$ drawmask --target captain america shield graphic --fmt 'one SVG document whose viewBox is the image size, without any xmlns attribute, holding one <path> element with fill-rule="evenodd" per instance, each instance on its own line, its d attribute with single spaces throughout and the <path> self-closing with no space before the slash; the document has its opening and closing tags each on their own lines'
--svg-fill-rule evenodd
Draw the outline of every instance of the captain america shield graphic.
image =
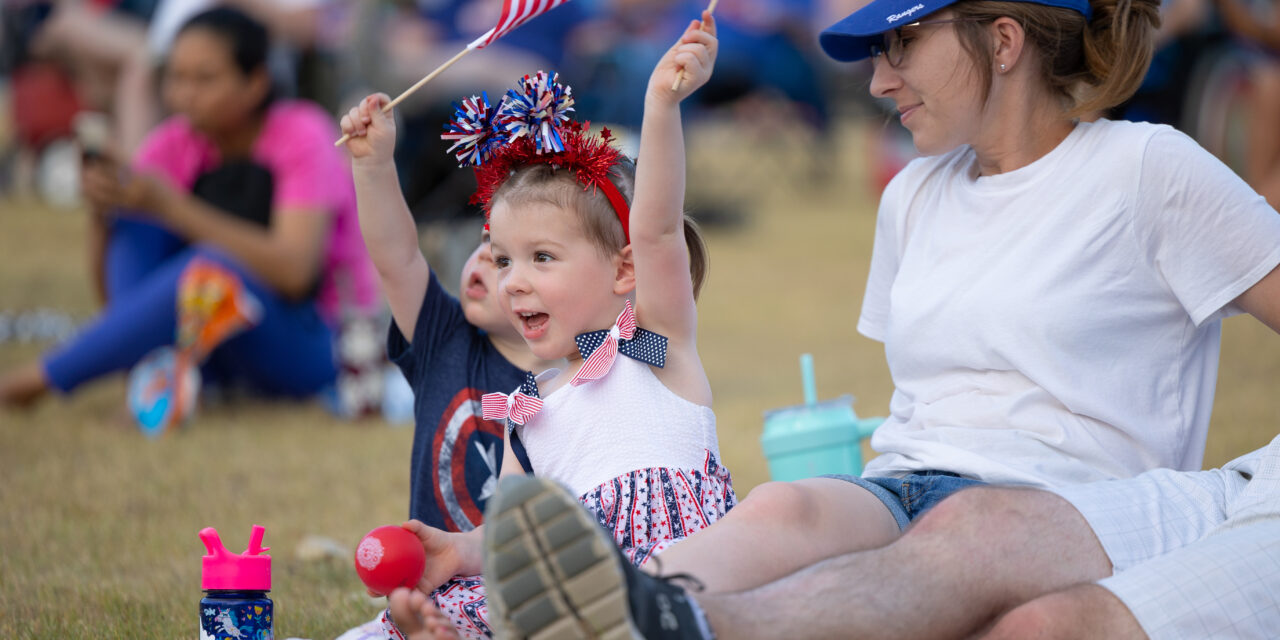
<svg viewBox="0 0 1280 640">
<path fill-rule="evenodd" d="M 447 531 L 470 531 L 483 522 L 484 503 L 496 489 L 503 444 L 503 424 L 481 418 L 481 391 L 465 387 L 457 393 L 443 414 L 433 440 L 431 455 L 434 465 L 434 489 L 436 499 L 443 513 Z"/>
</svg>

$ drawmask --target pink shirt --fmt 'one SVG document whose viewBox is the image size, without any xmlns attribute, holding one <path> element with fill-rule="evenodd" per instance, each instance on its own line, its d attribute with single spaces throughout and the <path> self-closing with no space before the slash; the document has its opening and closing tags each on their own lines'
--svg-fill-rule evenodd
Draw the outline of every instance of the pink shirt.
<svg viewBox="0 0 1280 640">
<path fill-rule="evenodd" d="M 339 321 L 344 307 L 367 311 L 374 308 L 378 299 L 376 274 L 367 253 L 359 230 L 354 186 L 348 159 L 332 142 L 341 136 L 329 115 L 311 102 L 281 99 L 270 106 L 252 152 L 252 159 L 272 173 L 274 189 L 272 215 L 296 215 L 305 211 L 332 215 L 333 224 L 326 249 L 322 280 L 317 296 L 320 312 L 331 322 Z M 217 147 L 180 115 L 168 119 L 154 129 L 143 143 L 134 162 L 134 169 L 162 174 L 184 189 L 190 190 L 201 174 L 219 165 L 221 161 Z"/>
</svg>

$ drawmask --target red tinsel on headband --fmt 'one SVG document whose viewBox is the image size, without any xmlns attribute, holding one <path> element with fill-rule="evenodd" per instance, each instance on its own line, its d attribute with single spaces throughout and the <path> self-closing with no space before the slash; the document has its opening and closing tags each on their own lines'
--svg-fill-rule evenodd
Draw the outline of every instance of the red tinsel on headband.
<svg viewBox="0 0 1280 640">
<path fill-rule="evenodd" d="M 574 172 L 576 179 L 587 188 L 616 188 L 609 179 L 608 173 L 621 157 L 621 152 L 612 145 L 612 133 L 605 127 L 599 136 L 590 135 L 586 130 L 586 124 L 570 121 L 561 130 L 565 150 L 558 153 L 538 153 L 535 142 L 530 138 L 522 137 L 496 150 L 486 163 L 474 166 L 478 187 L 471 199 L 472 204 L 481 204 L 487 211 L 494 193 L 518 168 L 536 164 L 547 164 L 562 169 Z"/>
</svg>

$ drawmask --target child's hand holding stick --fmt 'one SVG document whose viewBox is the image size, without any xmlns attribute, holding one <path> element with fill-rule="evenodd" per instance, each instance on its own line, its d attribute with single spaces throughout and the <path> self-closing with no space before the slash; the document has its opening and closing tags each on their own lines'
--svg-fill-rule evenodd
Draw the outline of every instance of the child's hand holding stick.
<svg viewBox="0 0 1280 640">
<path fill-rule="evenodd" d="M 703 28 L 705 30 L 712 14 L 716 7 L 718 0 L 711 0 L 703 15 Z M 678 91 L 684 79 L 685 74 L 682 72 L 678 74 L 671 88 L 672 91 Z"/>
<path fill-rule="evenodd" d="M 381 93 L 376 93 L 367 97 L 349 111 L 339 122 L 344 135 L 343 140 L 350 140 L 349 150 L 356 166 L 366 165 L 371 166 L 384 165 L 392 162 L 397 132 L 394 119 L 390 113 L 393 104 L 388 95 Z"/>
<path fill-rule="evenodd" d="M 691 21 L 682 37 L 667 53 L 656 68 L 648 89 L 649 95 L 665 103 L 667 98 L 674 98 L 673 102 L 677 104 L 707 82 L 711 75 L 718 47 L 716 22 L 709 11 L 704 11 L 700 19 Z M 667 83 L 672 75 L 674 80 Z"/>
</svg>

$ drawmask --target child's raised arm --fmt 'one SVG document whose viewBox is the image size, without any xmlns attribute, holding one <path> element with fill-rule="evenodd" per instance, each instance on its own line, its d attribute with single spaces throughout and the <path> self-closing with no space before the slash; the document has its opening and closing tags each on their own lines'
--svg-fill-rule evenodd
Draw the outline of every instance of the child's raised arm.
<svg viewBox="0 0 1280 640">
<path fill-rule="evenodd" d="M 647 91 L 630 224 L 630 237 L 636 277 L 636 303 L 638 318 L 645 327 L 663 334 L 676 341 L 691 344 L 696 334 L 696 312 L 689 268 L 690 261 L 685 241 L 683 218 L 685 187 L 685 155 L 679 102 L 708 81 L 711 74 L 718 46 L 714 19 L 705 11 L 701 20 L 693 20 L 679 40 L 660 60 L 651 76 Z M 672 91 L 677 75 L 683 72 L 684 78 L 677 90 Z"/>
<path fill-rule="evenodd" d="M 391 115 L 382 112 L 382 107 L 390 101 L 388 95 L 379 93 L 367 97 L 342 118 L 341 127 L 344 134 L 350 136 L 347 146 L 353 158 L 352 167 L 358 205 L 360 228 L 369 254 L 377 270 L 395 322 L 406 339 L 411 342 L 431 271 L 418 245 L 416 228 L 401 191 L 393 156 L 397 129 Z"/>
</svg>

